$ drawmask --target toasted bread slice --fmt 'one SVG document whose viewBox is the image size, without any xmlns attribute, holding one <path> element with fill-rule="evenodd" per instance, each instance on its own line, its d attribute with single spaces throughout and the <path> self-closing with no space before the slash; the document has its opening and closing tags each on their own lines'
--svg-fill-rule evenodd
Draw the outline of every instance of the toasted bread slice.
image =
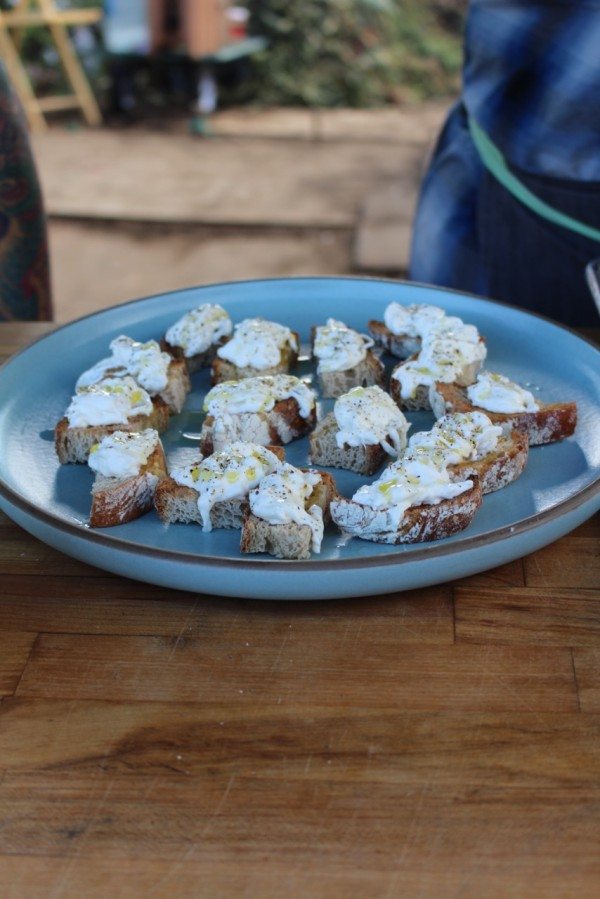
<svg viewBox="0 0 600 899">
<path fill-rule="evenodd" d="M 338 468 L 352 471 L 366 475 L 374 474 L 389 457 L 380 444 L 360 446 L 338 446 L 336 438 L 339 428 L 334 412 L 330 412 L 317 426 L 309 436 L 310 446 L 310 460 L 314 465 Z"/>
<path fill-rule="evenodd" d="M 153 506 L 155 489 L 160 479 L 167 475 L 166 460 L 162 446 L 159 442 L 137 475 L 124 478 L 107 477 L 97 474 L 92 489 L 92 502 L 90 518 L 90 525 L 95 528 L 115 526 L 134 520 L 149 511 Z"/>
<path fill-rule="evenodd" d="M 168 382 L 166 388 L 159 393 L 160 398 L 168 405 L 169 409 L 172 413 L 177 414 L 181 412 L 183 408 L 187 394 L 191 391 L 191 385 L 187 365 L 185 359 L 178 359 L 174 358 L 170 364 L 168 370 Z"/>
<path fill-rule="evenodd" d="M 477 477 L 484 495 L 499 490 L 516 480 L 522 473 L 527 463 L 529 448 L 527 436 L 523 431 L 513 430 L 501 436 L 497 445 L 496 450 L 477 460 L 461 462 L 447 466 L 453 481 L 461 481 Z"/>
<path fill-rule="evenodd" d="M 477 478 L 473 478 L 473 486 L 462 494 L 451 499 L 442 500 L 436 504 L 424 504 L 408 508 L 395 532 L 388 531 L 386 509 L 377 510 L 349 499 L 341 498 L 334 500 L 331 504 L 331 517 L 343 532 L 377 543 L 396 544 L 422 542 L 443 539 L 463 530 L 470 524 L 482 501 L 482 490 Z"/>
<path fill-rule="evenodd" d="M 431 389 L 431 403 L 436 417 L 440 417 L 448 412 L 466 412 L 479 411 L 485 414 L 494 424 L 511 427 L 526 433 L 530 446 L 542 445 L 561 440 L 573 434 L 577 423 L 577 406 L 575 402 L 548 404 L 540 404 L 539 411 L 508 413 L 492 412 L 472 404 L 463 385 L 455 383 L 451 384 L 436 382 Z"/>
<path fill-rule="evenodd" d="M 217 350 L 227 342 L 231 338 L 227 337 L 223 337 L 216 343 L 212 345 L 205 351 L 190 357 L 184 356 L 184 350 L 180 347 L 171 345 L 164 338 L 161 342 L 161 349 L 171 355 L 174 359 L 183 361 L 186 366 L 189 375 L 193 374 L 200 370 L 211 366 L 216 357 Z"/>
<path fill-rule="evenodd" d="M 308 418 L 303 418 L 300 414 L 298 403 L 295 398 L 287 398 L 276 403 L 270 411 L 262 412 L 241 413 L 221 419 L 208 415 L 203 422 L 200 437 L 200 451 L 206 456 L 226 448 L 232 442 L 239 441 L 257 444 L 263 446 L 284 445 L 312 430 L 316 422 L 316 408 L 312 409 Z"/>
<path fill-rule="evenodd" d="M 213 385 L 229 380 L 239 380 L 245 378 L 267 375 L 286 374 L 296 365 L 298 358 L 298 352 L 287 343 L 281 347 L 281 357 L 278 365 L 265 369 L 258 369 L 248 366 L 240 368 L 230 361 L 215 356 L 212 365 L 212 376 L 211 381 Z M 292 331 L 297 346 L 300 347 L 300 335 L 296 332 Z"/>
<path fill-rule="evenodd" d="M 385 378 L 385 369 L 383 363 L 371 351 L 367 349 L 365 357 L 358 365 L 345 371 L 319 372 L 318 376 L 319 388 L 324 398 L 337 398 L 355 387 L 383 386 Z"/>
<path fill-rule="evenodd" d="M 92 446 L 100 441 L 103 437 L 116 431 L 126 431 L 133 432 L 142 431 L 148 428 L 155 428 L 160 434 L 167 429 L 169 421 L 169 408 L 165 401 L 160 398 L 156 398 L 152 400 L 153 410 L 150 415 L 139 415 L 131 418 L 125 423 L 88 427 L 69 427 L 68 419 L 64 416 L 57 424 L 55 430 L 55 448 L 61 464 L 74 463 L 86 463 Z"/>
<path fill-rule="evenodd" d="M 241 537 L 240 550 L 244 553 L 267 553 L 278 558 L 294 560 L 311 558 L 312 532 L 308 525 L 300 525 L 294 522 L 283 524 L 271 524 L 256 516 L 249 511 L 244 521 Z M 324 523 L 330 520 L 329 511 L 331 502 L 338 495 L 334 479 L 329 473 L 318 471 L 321 479 L 315 487 L 305 503 L 306 510 L 317 504 L 322 510 Z"/>
<path fill-rule="evenodd" d="M 160 480 L 155 492 L 154 503 L 158 515 L 165 524 L 176 523 L 202 523 L 201 517 L 198 506 L 198 493 L 192 488 L 178 484 L 168 475 Z M 247 498 L 234 499 L 216 503 L 211 510 L 210 516 L 212 528 L 241 528 L 245 517 L 249 510 Z M 268 445 L 267 448 L 283 462 L 286 455 L 282 447 Z"/>
<path fill-rule="evenodd" d="M 167 386 L 156 394 L 152 394 L 153 398 L 158 397 L 166 403 L 171 413 L 176 414 L 181 412 L 187 395 L 191 389 L 191 384 L 186 364 L 183 359 L 173 358 L 167 369 Z M 122 377 L 128 373 L 124 367 L 107 368 L 104 373 L 104 377 Z"/>
<path fill-rule="evenodd" d="M 410 411 L 431 410 L 430 391 L 430 385 L 419 385 L 411 398 L 403 398 L 401 394 L 401 383 L 395 376 L 406 362 L 412 362 L 417 360 L 419 356 L 415 355 L 404 362 L 399 363 L 393 370 L 390 379 L 389 393 L 401 409 L 405 409 Z M 464 364 L 457 383 L 465 387 L 474 383 L 481 368 L 481 360 Z M 451 411 L 473 411 L 465 409 L 457 409 Z"/>
<path fill-rule="evenodd" d="M 400 359 L 405 360 L 419 352 L 421 347 L 421 338 L 407 335 L 395 335 L 382 321 L 372 320 L 368 321 L 368 329 L 376 344 L 382 347 L 388 352 Z"/>
</svg>

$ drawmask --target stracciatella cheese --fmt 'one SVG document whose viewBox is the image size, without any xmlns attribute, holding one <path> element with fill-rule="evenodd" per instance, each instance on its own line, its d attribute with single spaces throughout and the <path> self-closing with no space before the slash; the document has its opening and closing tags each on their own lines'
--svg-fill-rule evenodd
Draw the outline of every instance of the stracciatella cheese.
<svg viewBox="0 0 600 899">
<path fill-rule="evenodd" d="M 233 442 L 228 449 L 171 471 L 170 476 L 179 485 L 191 488 L 199 495 L 197 501 L 204 532 L 212 531 L 210 515 L 212 507 L 217 503 L 246 497 L 251 489 L 257 486 L 265 475 L 275 470 L 280 463 L 277 457 L 264 447 L 249 443 Z"/>
<path fill-rule="evenodd" d="M 336 435 L 337 446 L 357 446 L 380 445 L 389 455 L 396 456 L 406 447 L 406 437 L 409 425 L 405 417 L 391 397 L 378 386 L 357 387 L 335 400 L 334 415 L 339 429 Z"/>
<path fill-rule="evenodd" d="M 485 414 L 480 412 L 448 414 L 439 419 L 431 430 L 416 433 L 410 439 L 406 455 L 414 455 L 419 452 L 437 452 L 442 454 L 446 464 L 454 464 L 464 461 L 478 460 L 495 451 L 502 433 L 502 428 L 493 424 Z"/>
<path fill-rule="evenodd" d="M 437 504 L 446 499 L 454 498 L 472 488 L 474 482 L 467 480 L 453 483 L 446 467 L 432 455 L 424 454 L 414 458 L 404 457 L 390 465 L 376 481 L 359 489 L 352 498 L 355 502 L 373 509 L 385 512 L 386 516 L 385 531 L 396 532 L 406 511 L 411 507 L 426 504 Z"/>
<path fill-rule="evenodd" d="M 167 387 L 169 366 L 172 360 L 168 354 L 161 351 L 159 344 L 153 340 L 141 343 L 122 335 L 110 342 L 111 356 L 102 360 L 82 374 L 77 381 L 76 388 L 86 387 L 98 382 L 107 376 L 116 377 L 131 375 L 149 394 L 154 395 Z"/>
<path fill-rule="evenodd" d="M 212 346 L 218 343 L 222 338 L 230 335 L 232 331 L 232 322 L 228 313 L 220 306 L 216 304 L 204 304 L 186 313 L 168 329 L 165 335 L 165 339 L 170 346 L 182 348 L 185 359 L 204 353 Z"/>
<path fill-rule="evenodd" d="M 318 363 L 317 372 L 325 372 L 346 371 L 357 366 L 365 359 L 367 350 L 374 344 L 372 339 L 350 328 L 342 322 L 329 318 L 325 324 L 316 328 L 313 351 Z"/>
<path fill-rule="evenodd" d="M 73 398 L 65 414 L 70 427 L 92 427 L 113 424 L 125 424 L 131 418 L 141 415 L 150 415 L 153 410 L 152 398 L 130 375 L 120 378 L 108 378 L 87 387 L 81 387 Z"/>
<path fill-rule="evenodd" d="M 436 332 L 432 338 L 424 342 L 417 358 L 400 365 L 391 376 L 400 383 L 402 399 L 412 399 L 420 386 L 430 386 L 437 381 L 450 383 L 461 377 L 465 367 L 472 365 L 481 366 L 487 354 L 486 345 L 481 341 L 474 342 L 463 337 L 460 331 L 450 331 L 446 333 Z"/>
<path fill-rule="evenodd" d="M 467 395 L 472 404 L 491 412 L 503 413 L 534 412 L 540 408 L 532 393 L 523 388 L 502 375 L 482 370 L 479 374 L 476 382 L 467 388 Z"/>
<path fill-rule="evenodd" d="M 423 337 L 423 335 L 439 326 L 445 317 L 444 310 L 435 306 L 424 304 L 415 304 L 404 306 L 396 302 L 392 302 L 386 308 L 384 314 L 384 322 L 387 328 L 396 336 Z"/>
<path fill-rule="evenodd" d="M 244 320 L 235 326 L 233 337 L 223 346 L 217 350 L 217 355 L 221 358 L 234 364 L 239 368 L 251 367 L 258 370 L 262 370 L 274 367 L 280 364 L 283 349 L 288 345 L 294 352 L 298 350 L 296 338 L 290 329 L 280 324 L 259 318 Z"/>
<path fill-rule="evenodd" d="M 88 463 L 89 467 L 97 473 L 105 477 L 122 479 L 138 475 L 141 469 L 156 448 L 159 440 L 158 432 L 153 429 L 147 429 L 141 432 L 130 432 L 116 431 L 102 438 L 99 442 L 91 447 Z"/>
<path fill-rule="evenodd" d="M 271 376 L 260 376 L 234 381 L 225 381 L 218 384 L 209 391 L 204 400 L 203 410 L 216 418 L 238 414 L 270 411 L 277 402 L 291 398 L 297 402 L 300 416 L 305 419 L 309 417 L 315 405 L 315 394 L 301 379 L 290 375 L 279 374 Z"/>
<path fill-rule="evenodd" d="M 306 510 L 306 504 L 315 487 L 322 480 L 317 472 L 304 472 L 286 463 L 281 463 L 277 470 L 263 478 L 257 488 L 251 492 L 249 498 L 251 511 L 257 517 L 271 524 L 281 524 L 294 523 L 307 526 L 311 529 L 312 541 L 312 550 L 316 553 L 320 552 L 324 529 L 323 515 L 321 507 L 315 504 Z"/>
</svg>

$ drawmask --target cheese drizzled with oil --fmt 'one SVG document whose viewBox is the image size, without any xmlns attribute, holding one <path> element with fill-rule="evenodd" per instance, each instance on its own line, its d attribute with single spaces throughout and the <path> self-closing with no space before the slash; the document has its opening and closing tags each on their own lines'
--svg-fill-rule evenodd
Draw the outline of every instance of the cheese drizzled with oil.
<svg viewBox="0 0 600 899">
<path fill-rule="evenodd" d="M 393 532 L 397 530 L 404 515 L 410 507 L 426 504 L 435 505 L 446 499 L 454 498 L 472 488 L 474 482 L 467 480 L 453 483 L 445 465 L 431 455 L 425 454 L 423 456 L 403 458 L 391 464 L 376 481 L 359 489 L 352 498 L 357 503 L 386 513 L 386 530 Z"/>
<path fill-rule="evenodd" d="M 372 339 L 350 328 L 342 322 L 329 318 L 325 324 L 316 328 L 313 351 L 318 362 L 317 371 L 324 372 L 345 371 L 355 367 L 365 359 L 367 350 L 375 344 Z"/>
<path fill-rule="evenodd" d="M 141 415 L 150 415 L 153 410 L 152 400 L 148 393 L 130 376 L 119 378 L 108 378 L 87 387 L 81 387 L 73 398 L 65 414 L 71 428 L 80 427 L 91 427 L 112 424 L 125 424 L 131 418 Z"/>
<path fill-rule="evenodd" d="M 275 367 L 281 363 L 282 351 L 288 345 L 293 351 L 298 352 L 297 339 L 290 329 L 283 325 L 260 318 L 244 320 L 235 326 L 233 337 L 223 346 L 217 350 L 217 355 L 221 358 L 230 362 L 240 368 L 249 367 L 259 370 Z"/>
<path fill-rule="evenodd" d="M 418 454 L 434 452 L 440 454 L 446 465 L 455 464 L 465 461 L 478 460 L 495 451 L 503 432 L 501 427 L 494 425 L 484 413 L 478 412 L 448 414 L 439 419 L 431 430 L 417 433 L 410 438 L 406 456 L 414 457 Z"/>
<path fill-rule="evenodd" d="M 295 376 L 281 374 L 270 376 L 260 376 L 233 381 L 225 381 L 218 384 L 209 391 L 204 400 L 203 410 L 216 418 L 222 418 L 222 416 L 271 411 L 277 402 L 291 398 L 297 402 L 300 416 L 307 420 L 315 406 L 315 394 L 305 383 Z"/>
<path fill-rule="evenodd" d="M 122 334 L 110 343 L 111 356 L 100 361 L 81 375 L 77 381 L 76 388 L 86 387 L 98 382 L 107 376 L 115 377 L 132 376 L 149 394 L 154 395 L 167 387 L 169 366 L 172 360 L 168 354 L 161 351 L 159 344 L 153 339 L 142 344 Z"/>
<path fill-rule="evenodd" d="M 356 387 L 337 399 L 334 406 L 334 415 L 339 429 L 336 435 L 336 442 L 341 449 L 344 445 L 357 446 L 380 445 L 390 455 L 396 457 L 406 446 L 409 423 L 392 398 L 376 385 L 368 387 Z"/>
<path fill-rule="evenodd" d="M 141 432 L 130 432 L 116 431 L 102 438 L 99 442 L 91 447 L 88 462 L 89 467 L 100 475 L 110 478 L 124 478 L 136 476 L 156 448 L 160 437 L 155 429 L 147 429 Z"/>
<path fill-rule="evenodd" d="M 246 497 L 251 489 L 257 486 L 266 475 L 273 471 L 281 464 L 275 454 L 263 447 L 254 444 L 242 442 L 233 442 L 228 449 L 171 471 L 170 476 L 179 485 L 191 488 L 199 495 L 197 501 L 201 519 L 203 531 L 210 532 L 212 528 L 210 513 L 216 503 Z"/>
<path fill-rule="evenodd" d="M 281 524 L 294 523 L 308 526 L 311 531 L 312 550 L 316 553 L 320 552 L 324 529 L 323 515 L 321 507 L 315 504 L 306 509 L 306 505 L 315 487 L 321 480 L 320 474 L 310 471 L 304 472 L 286 463 L 282 463 L 276 471 L 263 478 L 257 488 L 251 492 L 249 498 L 251 511 L 257 517 L 271 524 Z"/>
<path fill-rule="evenodd" d="M 467 388 L 467 395 L 472 404 L 492 412 L 504 413 L 535 412 L 540 408 L 532 393 L 502 375 L 483 370 L 479 374 L 476 382 Z"/>
<path fill-rule="evenodd" d="M 399 381 L 401 388 L 400 392 L 403 399 L 413 398 L 421 385 L 429 387 L 436 382 L 452 383 L 461 377 L 468 366 L 481 366 L 487 354 L 486 345 L 480 340 L 474 341 L 459 331 L 435 332 L 430 339 L 424 340 L 418 357 L 399 365 L 392 374 L 392 378 Z"/>
<path fill-rule="evenodd" d="M 167 330 L 165 338 L 169 345 L 183 349 L 185 358 L 189 358 L 205 352 L 212 346 L 231 334 L 233 325 L 230 316 L 221 306 L 214 304 L 203 304 L 184 315 Z"/>
</svg>

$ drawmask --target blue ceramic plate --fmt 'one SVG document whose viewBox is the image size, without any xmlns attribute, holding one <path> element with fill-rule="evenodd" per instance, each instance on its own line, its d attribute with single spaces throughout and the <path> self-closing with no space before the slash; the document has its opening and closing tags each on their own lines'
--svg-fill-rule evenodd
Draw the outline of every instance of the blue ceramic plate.
<svg viewBox="0 0 600 899">
<path fill-rule="evenodd" d="M 29 532 L 70 555 L 116 573 L 162 585 L 214 594 L 277 599 L 334 597 L 384 593 L 441 582 L 496 566 L 550 543 L 590 516 L 600 505 L 600 352 L 576 335 L 545 320 L 477 298 L 430 287 L 374 280 L 329 278 L 304 278 L 235 283 L 198 288 L 152 297 L 94 314 L 61 328 L 17 355 L 0 371 L 0 394 L 4 399 L 0 415 L 0 506 Z M 577 400 L 580 418 L 575 436 L 558 444 L 533 449 L 524 475 L 513 485 L 486 498 L 470 529 L 446 541 L 404 547 L 382 546 L 359 540 L 346 541 L 332 529 L 325 538 L 322 553 L 308 562 L 281 562 L 265 556 L 240 556 L 238 531 L 218 531 L 205 535 L 197 525 L 174 525 L 164 528 L 154 513 L 128 524 L 95 532 L 87 526 L 92 475 L 86 466 L 59 466 L 53 450 L 52 429 L 64 412 L 78 374 L 106 354 L 108 342 L 121 332 L 142 340 L 159 337 L 179 315 L 202 302 L 218 302 L 228 309 L 235 321 L 256 314 L 288 324 L 308 340 L 310 327 L 331 315 L 364 332 L 368 318 L 380 318 L 391 300 L 435 304 L 479 327 L 489 347 L 488 366 L 528 386 L 545 401 Z M 163 443 L 171 459 L 194 449 L 201 424 L 201 399 L 209 384 L 206 372 L 194 377 L 194 389 L 181 416 L 175 417 Z M 359 475 L 334 470 L 340 491 L 348 496 L 362 483 Z M 288 446 L 287 458 L 294 464 L 307 464 L 306 439 Z M 433 417 L 426 413 L 409 414 L 413 431 L 432 426 Z M 304 363 L 304 374 L 310 374 L 310 364 Z"/>
</svg>

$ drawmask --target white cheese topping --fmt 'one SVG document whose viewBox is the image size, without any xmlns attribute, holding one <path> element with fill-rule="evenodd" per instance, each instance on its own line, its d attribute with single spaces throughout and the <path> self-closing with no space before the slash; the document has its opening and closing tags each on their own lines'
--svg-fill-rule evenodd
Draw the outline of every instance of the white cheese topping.
<svg viewBox="0 0 600 899">
<path fill-rule="evenodd" d="M 289 328 L 280 324 L 259 318 L 244 320 L 235 326 L 233 338 L 217 350 L 217 355 L 221 358 L 231 362 L 239 368 L 250 367 L 258 370 L 262 370 L 276 366 L 281 362 L 282 349 L 288 344 L 293 351 L 298 351 L 296 338 Z"/>
<path fill-rule="evenodd" d="M 452 483 L 447 469 L 430 456 L 420 455 L 415 458 L 403 458 L 391 464 L 376 481 L 359 489 L 353 496 L 353 500 L 372 509 L 386 511 L 386 531 L 395 532 L 408 508 L 424 504 L 437 504 L 443 500 L 455 497 L 470 489 L 474 483 L 469 480 Z"/>
<path fill-rule="evenodd" d="M 253 443 L 235 442 L 225 451 L 216 453 L 206 458 L 171 471 L 170 476 L 179 485 L 192 488 L 198 495 L 198 505 L 204 532 L 212 531 L 210 515 L 211 510 L 216 503 L 234 499 L 244 498 L 252 488 L 256 487 L 265 475 L 275 470 L 280 463 L 277 457 L 270 451 Z"/>
<path fill-rule="evenodd" d="M 155 450 L 159 440 L 158 432 L 153 429 L 147 429 L 141 432 L 131 432 L 116 431 L 106 436 L 98 443 L 91 447 L 88 463 L 90 468 L 101 475 L 111 478 L 125 478 L 137 475 L 150 456 Z"/>
<path fill-rule="evenodd" d="M 110 342 L 111 356 L 102 360 L 81 375 L 77 381 L 76 388 L 87 387 L 101 380 L 107 376 L 118 377 L 129 375 L 135 379 L 141 387 L 153 395 L 166 388 L 168 381 L 168 370 L 171 360 L 169 355 L 161 351 L 158 343 L 154 339 L 142 344 L 126 336 L 122 335 Z"/>
<path fill-rule="evenodd" d="M 419 386 L 430 386 L 437 381 L 451 383 L 462 376 L 466 367 L 474 364 L 481 365 L 485 358 L 487 351 L 484 343 L 480 341 L 476 342 L 462 339 L 459 332 L 437 333 L 424 343 L 418 357 L 401 365 L 392 373 L 392 377 L 400 382 L 402 399 L 413 398 Z"/>
<path fill-rule="evenodd" d="M 295 399 L 298 404 L 300 417 L 307 419 L 315 405 L 315 394 L 305 383 L 295 376 L 279 374 L 272 376 L 260 376 L 234 381 L 221 382 L 209 391 L 205 398 L 203 410 L 216 418 L 220 418 L 224 416 L 263 411 L 270 411 L 277 402 L 290 398 Z"/>
<path fill-rule="evenodd" d="M 184 357 L 189 358 L 205 352 L 224 337 L 230 335 L 232 331 L 232 323 L 229 315 L 220 305 L 204 304 L 185 314 L 167 330 L 165 337 L 168 344 L 184 349 Z"/>
<path fill-rule="evenodd" d="M 337 446 L 364 446 L 380 444 L 387 453 L 395 457 L 406 447 L 406 437 L 409 425 L 405 417 L 390 396 L 377 386 L 365 387 L 357 387 L 335 400 L 334 413 L 339 430 L 336 434 Z"/>
<path fill-rule="evenodd" d="M 412 337 L 422 337 L 426 333 L 436 327 L 445 316 L 444 310 L 438 307 L 424 304 L 415 304 L 404 306 L 396 302 L 391 302 L 384 312 L 384 322 L 387 328 L 395 335 L 404 335 Z"/>
<path fill-rule="evenodd" d="M 527 412 L 533 412 L 538 411 L 540 407 L 531 393 L 500 374 L 483 371 L 478 376 L 476 383 L 467 388 L 467 394 L 472 404 L 492 412 L 506 413 Z"/>
<path fill-rule="evenodd" d="M 495 450 L 502 433 L 502 428 L 494 425 L 485 414 L 478 412 L 448 414 L 439 419 L 431 430 L 417 433 L 410 438 L 406 457 L 416 458 L 422 452 L 438 452 L 446 465 L 454 464 L 469 460 L 479 460 Z"/>
<path fill-rule="evenodd" d="M 65 414 L 71 427 L 90 427 L 111 424 L 125 424 L 132 417 L 151 414 L 153 410 L 152 400 L 147 392 L 129 376 L 119 378 L 108 378 L 90 386 L 80 388 L 72 400 Z"/>
<path fill-rule="evenodd" d="M 355 367 L 365 359 L 367 350 L 373 346 L 374 340 L 351 329 L 342 322 L 329 318 L 325 325 L 316 327 L 313 352 L 318 361 L 317 372 L 345 371 Z"/>
<path fill-rule="evenodd" d="M 284 462 L 276 471 L 266 476 L 250 494 L 250 508 L 254 515 L 271 524 L 284 524 L 292 522 L 310 527 L 312 534 L 312 550 L 316 553 L 320 552 L 324 528 L 322 509 L 317 505 L 312 505 L 307 511 L 306 503 L 314 488 L 322 480 L 317 472 L 303 472 Z"/>
</svg>

